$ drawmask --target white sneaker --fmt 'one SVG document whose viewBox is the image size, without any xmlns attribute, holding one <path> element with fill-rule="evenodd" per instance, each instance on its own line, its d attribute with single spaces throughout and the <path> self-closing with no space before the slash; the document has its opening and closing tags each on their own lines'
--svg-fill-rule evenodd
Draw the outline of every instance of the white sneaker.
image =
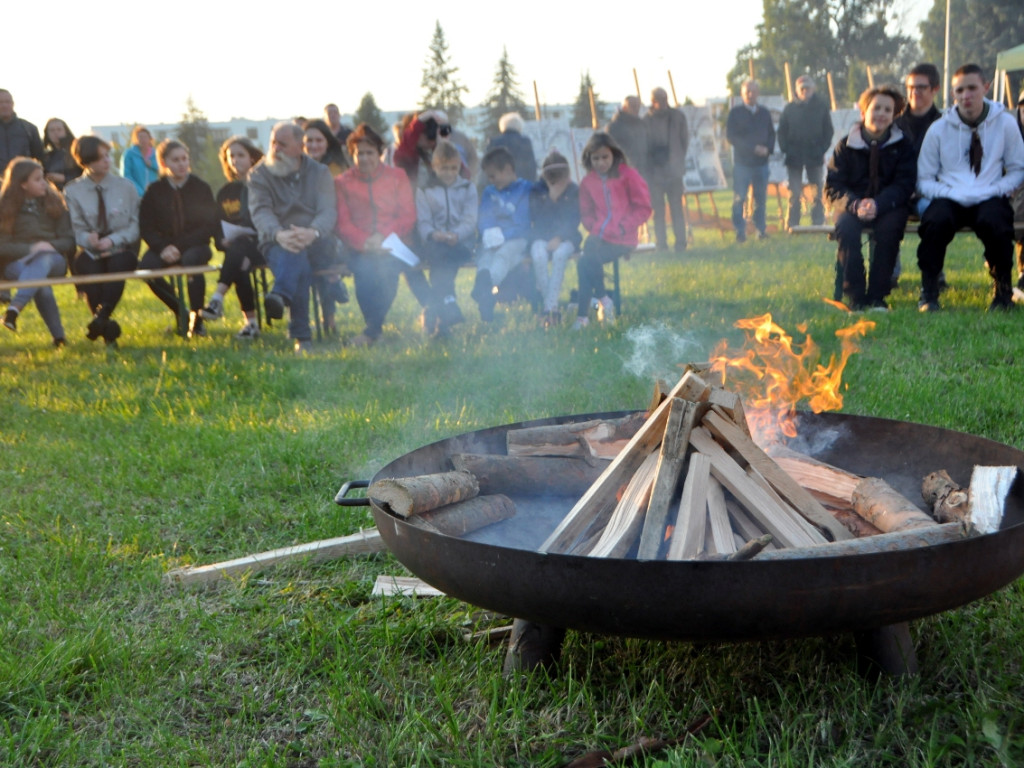
<svg viewBox="0 0 1024 768">
<path fill-rule="evenodd" d="M 258 338 L 260 335 L 260 330 L 258 325 L 254 322 L 250 323 L 246 323 L 234 338 L 242 340 L 249 340 Z"/>
<path fill-rule="evenodd" d="M 572 330 L 577 331 L 587 328 L 589 324 L 589 317 L 577 317 L 572 326 Z"/>
<path fill-rule="evenodd" d="M 220 320 L 223 316 L 223 304 L 221 298 L 216 294 L 211 297 L 206 307 L 203 308 L 201 313 L 204 318 L 211 320 Z"/>
<path fill-rule="evenodd" d="M 603 323 L 607 322 L 610 323 L 614 321 L 615 317 L 615 313 L 614 302 L 609 296 L 605 296 L 598 301 L 597 314 L 598 321 Z"/>
</svg>

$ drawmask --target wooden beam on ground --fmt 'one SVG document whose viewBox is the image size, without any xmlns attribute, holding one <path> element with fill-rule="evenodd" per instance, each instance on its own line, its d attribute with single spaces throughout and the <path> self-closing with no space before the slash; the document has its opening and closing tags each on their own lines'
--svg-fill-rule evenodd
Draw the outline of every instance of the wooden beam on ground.
<svg viewBox="0 0 1024 768">
<path fill-rule="evenodd" d="M 415 577 L 406 577 L 378 575 L 371 593 L 372 596 L 397 596 L 430 597 L 445 596 L 443 592 Z"/>
<path fill-rule="evenodd" d="M 203 566 L 192 566 L 169 571 L 164 577 L 166 581 L 182 585 L 209 583 L 227 577 L 237 577 L 247 573 L 255 573 L 267 568 L 295 561 L 320 562 L 349 555 L 368 554 L 385 551 L 386 547 L 376 528 L 362 530 L 352 535 L 323 540 L 271 550 L 235 559 Z"/>
</svg>

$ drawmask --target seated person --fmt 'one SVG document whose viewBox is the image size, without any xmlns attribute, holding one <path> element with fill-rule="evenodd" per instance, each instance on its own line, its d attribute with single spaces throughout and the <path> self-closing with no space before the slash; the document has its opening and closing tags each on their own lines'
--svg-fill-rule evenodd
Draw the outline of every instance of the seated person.
<svg viewBox="0 0 1024 768">
<path fill-rule="evenodd" d="M 86 170 L 84 175 L 66 185 L 65 192 L 77 243 L 80 250 L 74 261 L 74 273 L 85 275 L 135 271 L 138 265 L 139 235 L 139 196 L 134 183 L 113 173 L 109 144 L 97 136 L 86 135 L 74 140 L 72 150 L 76 163 Z M 120 325 L 112 316 L 123 295 L 125 284 L 124 280 L 81 285 L 93 317 L 87 327 L 87 338 L 92 341 L 102 337 L 108 346 L 115 346 L 121 333 Z"/>
<path fill-rule="evenodd" d="M 382 334 L 384 321 L 397 293 L 398 278 L 402 272 L 413 268 L 384 248 L 384 240 L 394 234 L 406 245 L 410 244 L 416 220 L 416 212 L 412 189 L 407 176 L 402 170 L 384 165 L 381 158 L 384 147 L 383 139 L 369 126 L 363 122 L 347 138 L 347 146 L 355 165 L 335 180 L 337 203 L 337 233 L 350 255 L 348 264 L 354 275 L 356 298 L 365 321 L 365 329 L 350 342 L 355 347 L 371 346 Z"/>
<path fill-rule="evenodd" d="M 266 267 L 266 260 L 259 249 L 254 227 L 249 211 L 246 180 L 250 171 L 263 157 L 263 153 L 246 137 L 236 136 L 227 139 L 220 148 L 219 157 L 224 175 L 228 181 L 217 193 L 216 200 L 220 209 L 220 222 L 214 237 L 216 247 L 225 254 L 214 293 L 202 313 L 205 319 L 220 319 L 224 312 L 224 297 L 232 285 L 236 285 L 236 293 L 244 319 L 243 327 L 236 335 L 237 339 L 255 339 L 260 333 L 254 293 L 250 278 L 252 268 Z M 234 229 L 229 237 L 225 232 L 225 224 L 252 230 L 252 235 Z"/>
<path fill-rule="evenodd" d="M 1009 196 L 1024 180 L 1024 142 L 1015 120 L 1002 105 L 984 98 L 989 86 L 979 65 L 968 64 L 958 68 L 951 81 L 956 104 L 931 125 L 925 136 L 918 160 L 917 189 L 921 196 L 932 199 L 920 219 L 918 259 L 922 282 L 919 310 L 939 311 L 939 277 L 943 267 L 947 247 L 959 229 L 969 226 L 983 243 L 984 255 L 994 286 L 990 310 L 1012 309 L 1013 214 Z"/>
<path fill-rule="evenodd" d="M 189 149 L 177 140 L 166 139 L 159 144 L 156 151 L 161 177 L 146 188 L 140 203 L 139 220 L 140 233 L 148 248 L 139 263 L 140 268 L 152 270 L 176 266 L 195 266 L 208 264 L 212 256 L 209 243 L 218 225 L 219 210 L 209 185 L 191 173 Z M 201 311 L 205 303 L 205 276 L 199 273 L 188 277 L 188 296 L 191 312 L 189 337 L 205 336 L 206 332 Z M 163 278 L 146 281 L 153 292 L 177 317 L 179 312 L 178 300 L 168 280 Z"/>
<path fill-rule="evenodd" d="M 865 308 L 883 311 L 889 309 L 885 299 L 891 289 L 891 278 L 909 212 L 908 204 L 915 187 L 916 175 L 916 155 L 912 139 L 892 123 L 903 107 L 903 96 L 893 86 L 880 86 L 863 91 L 858 102 L 862 121 L 854 125 L 848 136 L 839 141 L 828 165 L 825 194 L 836 214 L 837 261 L 848 306 L 856 311 Z M 872 226 L 875 245 L 867 279 L 861 245 L 861 236 L 865 226 Z"/>
<path fill-rule="evenodd" d="M 66 122 L 59 118 L 50 118 L 45 125 L 43 136 L 43 147 L 44 151 L 42 162 L 46 171 L 45 178 L 56 186 L 58 190 L 63 191 L 67 183 L 81 176 L 83 169 L 75 162 L 71 149 L 75 137 Z"/>
<path fill-rule="evenodd" d="M 9 281 L 28 281 L 63 276 L 66 270 L 65 258 L 74 250 L 74 239 L 70 217 L 63 198 L 53 185 L 45 179 L 43 165 L 32 158 L 13 157 L 6 167 L 0 193 L 0 276 Z M 33 299 L 53 339 L 54 347 L 61 348 L 66 342 L 59 312 L 51 286 L 21 288 L 17 290 L 2 319 L 3 326 L 12 331 L 17 331 L 17 322 L 25 306 Z"/>
<path fill-rule="evenodd" d="M 432 298 L 424 312 L 424 331 L 441 336 L 448 334 L 451 327 L 464 319 L 455 297 L 455 278 L 460 266 L 471 261 L 476 237 L 478 202 L 476 189 L 470 181 L 460 175 L 463 164 L 458 148 L 446 140 L 439 140 L 434 150 L 432 161 L 435 179 L 416 191 L 417 230 L 422 243 L 420 252 L 430 269 Z"/>
<path fill-rule="evenodd" d="M 477 252 L 477 274 L 472 296 L 477 301 L 482 321 L 489 322 L 493 320 L 496 300 L 495 289 L 499 287 L 511 271 L 525 259 L 530 231 L 529 194 L 533 184 L 517 176 L 512 155 L 505 147 L 498 147 L 486 153 L 480 165 L 489 183 L 482 192 L 477 224 L 481 237 L 481 244 Z"/>
<path fill-rule="evenodd" d="M 568 260 L 579 248 L 582 240 L 580 229 L 579 188 L 570 178 L 568 161 L 564 156 L 554 151 L 543 161 L 541 179 L 534 184 L 530 194 L 531 241 L 530 254 L 538 291 L 541 297 L 546 326 L 557 325 L 561 323 L 558 301 Z"/>
</svg>

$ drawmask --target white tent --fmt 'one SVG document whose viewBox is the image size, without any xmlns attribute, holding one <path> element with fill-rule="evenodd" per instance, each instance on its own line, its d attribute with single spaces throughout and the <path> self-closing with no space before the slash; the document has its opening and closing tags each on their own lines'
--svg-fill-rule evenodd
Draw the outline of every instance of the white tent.
<svg viewBox="0 0 1024 768">
<path fill-rule="evenodd" d="M 1001 102 L 1006 98 L 1005 89 L 1007 81 L 1006 74 L 1010 72 L 1024 70 L 1024 44 L 997 53 L 995 80 L 995 88 L 994 99 Z M 1017 94 L 1010 93 L 1011 100 L 1015 102 Z"/>
</svg>

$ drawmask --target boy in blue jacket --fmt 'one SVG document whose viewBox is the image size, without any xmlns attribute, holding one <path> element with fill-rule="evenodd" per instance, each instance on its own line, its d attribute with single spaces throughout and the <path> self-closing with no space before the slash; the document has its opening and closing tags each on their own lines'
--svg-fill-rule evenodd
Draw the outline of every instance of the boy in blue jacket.
<svg viewBox="0 0 1024 768">
<path fill-rule="evenodd" d="M 509 273 L 523 261 L 526 255 L 530 228 L 530 215 L 529 200 L 531 183 L 517 176 L 512 155 L 505 147 L 496 147 L 484 156 L 481 166 L 489 184 L 483 191 L 479 208 L 478 225 L 481 241 L 476 257 L 477 271 L 476 281 L 471 295 L 478 304 L 481 317 L 486 323 L 493 320 L 497 289 Z"/>
</svg>

